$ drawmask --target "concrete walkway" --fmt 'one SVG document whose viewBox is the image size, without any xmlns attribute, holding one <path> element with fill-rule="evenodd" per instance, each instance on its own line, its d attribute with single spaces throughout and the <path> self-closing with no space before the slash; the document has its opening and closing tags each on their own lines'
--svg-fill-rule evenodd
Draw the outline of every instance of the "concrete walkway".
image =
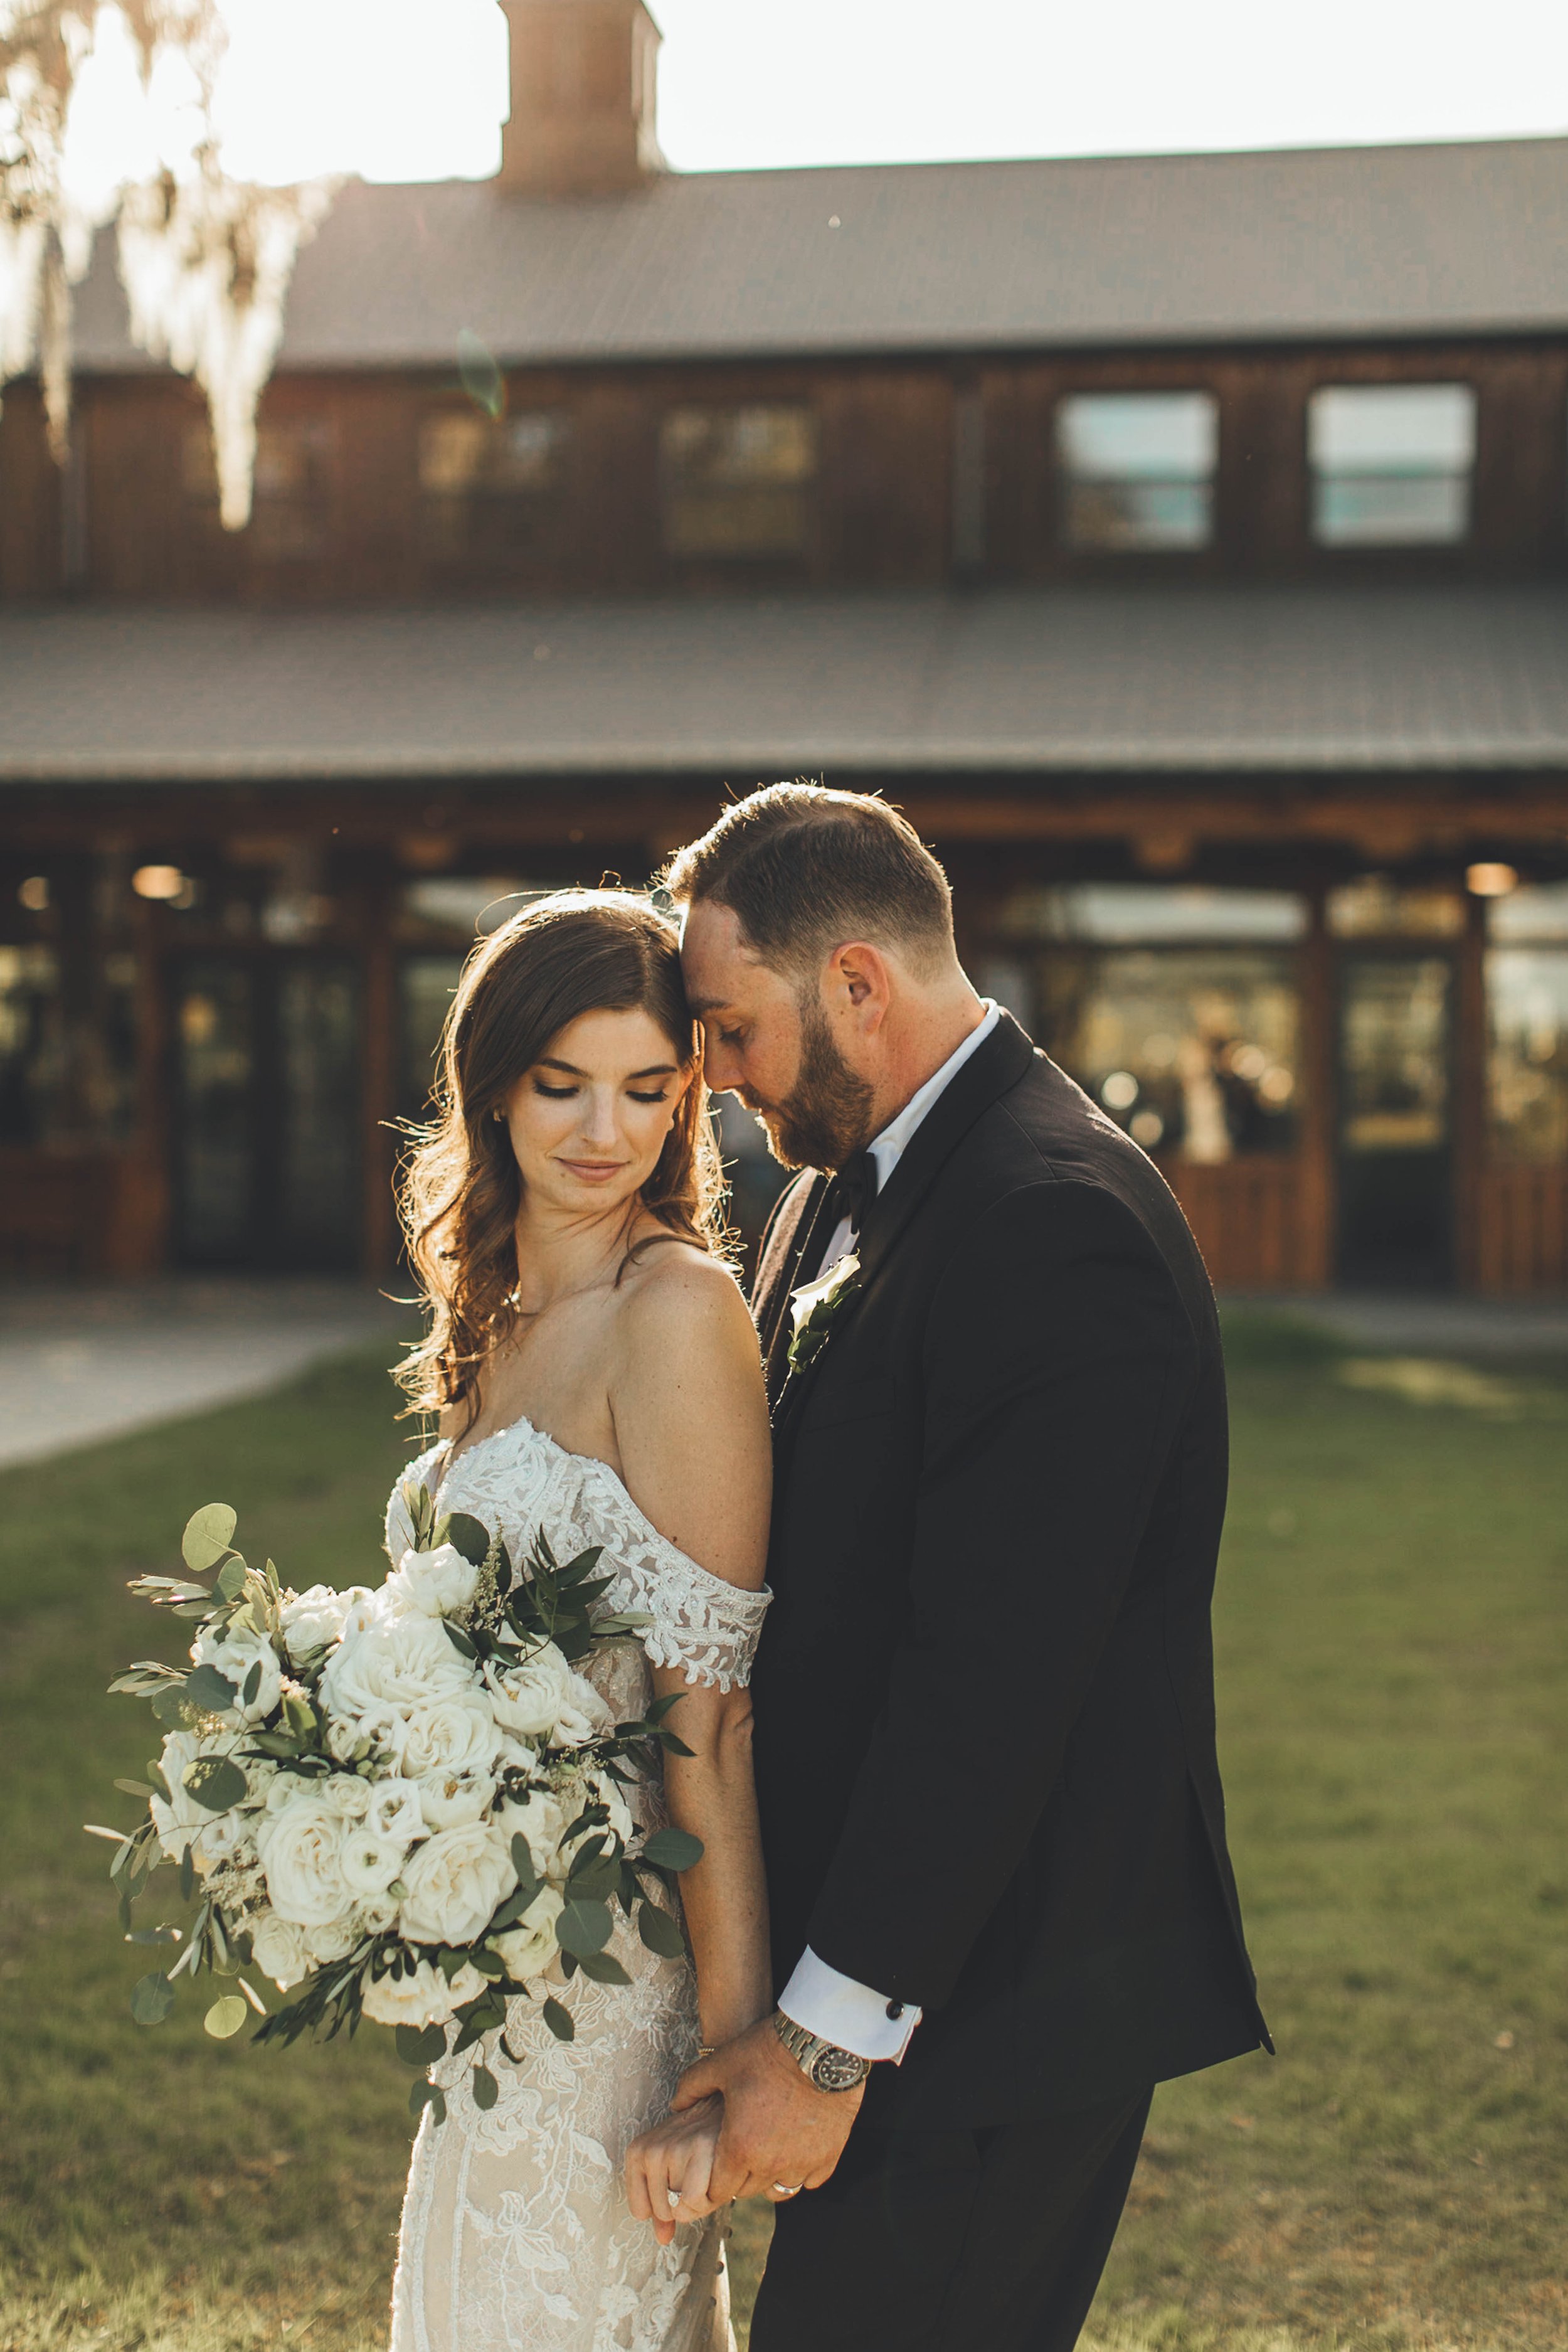
<svg viewBox="0 0 1568 2352">
<path fill-rule="evenodd" d="M 1234 1298 L 1231 1306 L 1264 1307 L 1313 1322 L 1356 1344 L 1379 1350 L 1424 1355 L 1511 1358 L 1553 1356 L 1568 1359 L 1568 1298 L 1505 1300 L 1443 1295 L 1368 1293 Z"/>
<path fill-rule="evenodd" d="M 309 1278 L 261 1279 L 189 1277 L 108 1288 L 22 1287 L 0 1289 L 0 1466 L 39 1459 L 272 1389 L 319 1360 L 381 1336 L 390 1343 L 418 1331 L 418 1317 L 363 1284 Z"/>
</svg>

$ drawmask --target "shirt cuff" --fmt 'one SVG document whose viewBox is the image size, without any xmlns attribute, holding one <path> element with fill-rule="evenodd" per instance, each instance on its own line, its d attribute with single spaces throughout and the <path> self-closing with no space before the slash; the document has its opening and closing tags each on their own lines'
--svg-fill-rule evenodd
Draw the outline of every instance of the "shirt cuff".
<svg viewBox="0 0 1568 2352">
<path fill-rule="evenodd" d="M 922 2012 L 919 2007 L 894 2001 L 831 1968 L 808 1947 L 777 2004 L 789 2020 L 832 2044 L 869 2061 L 901 2062 Z"/>
</svg>

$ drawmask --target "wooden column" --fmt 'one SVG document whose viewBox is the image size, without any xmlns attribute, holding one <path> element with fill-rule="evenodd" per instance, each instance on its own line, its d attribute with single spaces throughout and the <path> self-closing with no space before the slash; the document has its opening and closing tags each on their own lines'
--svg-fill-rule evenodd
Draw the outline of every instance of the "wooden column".
<svg viewBox="0 0 1568 2352">
<path fill-rule="evenodd" d="M 1455 1276 L 1459 1288 L 1469 1290 L 1479 1286 L 1481 1262 L 1479 1226 L 1487 1140 L 1487 1014 L 1485 996 L 1486 902 L 1468 896 L 1466 929 L 1457 956 L 1451 1117 Z"/>
<path fill-rule="evenodd" d="M 361 1160 L 363 1194 L 361 1265 L 367 1276 L 384 1278 L 396 1265 L 399 1243 L 392 1182 L 399 1147 L 388 1124 L 397 1113 L 398 1006 L 396 958 L 393 939 L 396 908 L 396 880 L 387 863 L 379 859 L 364 877 L 361 905 L 362 1022 Z"/>
<path fill-rule="evenodd" d="M 1332 1286 L 1335 1260 L 1337 1129 L 1337 1009 L 1333 950 L 1326 924 L 1326 891 L 1320 882 L 1312 888 L 1309 933 L 1301 955 L 1301 1061 L 1302 1103 L 1298 1149 L 1300 1167 L 1298 1228 L 1300 1257 L 1299 1286 L 1316 1290 Z"/>
</svg>

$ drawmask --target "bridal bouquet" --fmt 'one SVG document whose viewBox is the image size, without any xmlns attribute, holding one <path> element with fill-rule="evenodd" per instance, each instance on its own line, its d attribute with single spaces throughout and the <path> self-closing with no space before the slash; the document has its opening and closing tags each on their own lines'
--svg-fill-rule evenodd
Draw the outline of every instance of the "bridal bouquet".
<svg viewBox="0 0 1568 2352">
<path fill-rule="evenodd" d="M 656 1955 L 678 1957 L 685 1940 L 670 1898 L 676 1874 L 701 1857 L 700 1842 L 672 1827 L 642 1836 L 623 1791 L 659 1747 L 689 1753 L 662 1721 L 675 1700 L 659 1700 L 643 1720 L 618 1724 L 579 1668 L 598 1644 L 629 1633 L 642 1620 L 604 1611 L 597 1548 L 558 1564 L 542 1533 L 521 1566 L 470 1516 L 437 1517 L 429 1493 L 413 1481 L 403 1489 L 416 1540 L 379 1588 L 287 1590 L 270 1560 L 258 1570 L 231 1547 L 236 1514 L 216 1504 L 194 1514 L 183 1538 L 185 1567 L 214 1582 L 141 1577 L 131 1589 L 197 1626 L 186 1667 L 142 1661 L 110 1687 L 150 1698 L 165 1735 L 145 1780 L 115 1784 L 147 1803 L 132 1832 L 93 1828 L 117 1845 L 110 1870 L 128 1940 L 178 1951 L 134 1987 L 131 2011 L 141 2024 L 160 2023 L 174 2007 L 177 1979 L 207 1971 L 234 1984 L 206 2012 L 207 2032 L 223 2039 L 260 2013 L 259 2042 L 357 2030 L 361 2018 L 395 2027 L 400 2055 L 421 2071 L 505 2023 L 507 1998 L 528 1995 L 559 2039 L 572 2039 L 571 2011 L 556 1994 L 578 1972 L 604 1984 L 630 1981 L 609 1946 L 616 1904 Z M 133 1905 L 166 1864 L 193 1915 L 185 1926 L 133 1927 Z M 249 1968 L 294 1998 L 274 2013 L 241 1970 Z M 444 2118 L 442 2092 L 421 2079 L 410 2099 Z M 496 2078 L 476 2063 L 472 2086 L 481 2107 L 495 2103 Z"/>
</svg>

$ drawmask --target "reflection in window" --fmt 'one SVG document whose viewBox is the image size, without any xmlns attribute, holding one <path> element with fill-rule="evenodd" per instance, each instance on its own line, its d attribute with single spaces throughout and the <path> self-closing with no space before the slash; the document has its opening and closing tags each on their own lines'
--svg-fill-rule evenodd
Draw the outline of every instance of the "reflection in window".
<svg viewBox="0 0 1568 2352">
<path fill-rule="evenodd" d="M 1218 405 L 1212 394 L 1201 392 L 1072 394 L 1060 402 L 1056 414 L 1058 455 L 1063 478 L 1063 533 L 1070 547 L 1093 551 L 1180 550 L 1207 546 L 1213 531 L 1213 483 L 1218 445 Z"/>
<path fill-rule="evenodd" d="M 1493 1146 L 1506 1158 L 1537 1161 L 1568 1160 L 1568 949 L 1494 948 L 1487 957 L 1486 973 L 1489 1016 L 1489 1087 Z"/>
<path fill-rule="evenodd" d="M 558 411 L 524 412 L 493 419 L 468 409 L 427 416 L 420 425 L 418 470 L 426 538 L 434 551 L 458 554 L 487 548 L 494 552 L 524 551 L 537 541 L 560 484 L 568 422 Z"/>
<path fill-rule="evenodd" d="M 1352 1154 L 1434 1150 L 1445 1143 L 1448 1134 L 1450 964 L 1445 958 L 1367 957 L 1350 960 L 1344 971 L 1341 1029 L 1341 1119 L 1343 1145 Z"/>
<path fill-rule="evenodd" d="M 484 876 L 460 875 L 430 876 L 406 883 L 400 893 L 401 935 L 411 944 L 439 940 L 466 946 L 494 931 L 535 899 L 570 886 L 567 882 L 531 880 L 495 874 Z"/>
<path fill-rule="evenodd" d="M 1401 884 L 1384 875 L 1370 874 L 1333 888 L 1327 901 L 1328 928 L 1333 936 L 1342 938 L 1394 937 L 1454 938 L 1464 932 L 1467 910 L 1461 891 L 1441 884 Z"/>
<path fill-rule="evenodd" d="M 46 1139 L 64 1067 L 64 1029 L 57 960 L 53 950 L 41 944 L 0 945 L 0 1143 L 32 1145 Z"/>
<path fill-rule="evenodd" d="M 1324 546 L 1396 546 L 1456 543 L 1468 535 L 1476 431 L 1476 395 L 1468 384 L 1332 385 L 1312 394 L 1309 410 L 1309 457 L 1312 478 L 1312 536 Z"/>
<path fill-rule="evenodd" d="M 810 409 L 799 405 L 747 405 L 732 408 L 682 407 L 664 416 L 662 430 L 664 536 L 666 551 L 674 556 L 781 557 L 803 553 L 810 544 L 813 488 L 818 467 L 817 421 Z"/>
<path fill-rule="evenodd" d="M 1300 1015 L 1294 959 L 1287 952 L 1219 948 L 1167 950 L 1057 950 L 1040 961 L 1036 973 L 1037 1018 L 1048 1050 L 1145 1149 L 1207 1163 L 1292 1148 L 1298 1090 Z"/>
<path fill-rule="evenodd" d="M 1531 941 L 1535 942 L 1568 941 L 1568 881 L 1547 884 L 1524 884 L 1490 904 L 1487 912 L 1488 934 L 1494 942 Z"/>
<path fill-rule="evenodd" d="M 1087 883 L 1037 887 L 1015 892 L 1002 909 L 999 927 L 1009 939 L 1034 938 L 1122 944 L 1146 942 L 1291 941 L 1305 935 L 1306 902 L 1291 892 L 1190 885 Z"/>
</svg>

